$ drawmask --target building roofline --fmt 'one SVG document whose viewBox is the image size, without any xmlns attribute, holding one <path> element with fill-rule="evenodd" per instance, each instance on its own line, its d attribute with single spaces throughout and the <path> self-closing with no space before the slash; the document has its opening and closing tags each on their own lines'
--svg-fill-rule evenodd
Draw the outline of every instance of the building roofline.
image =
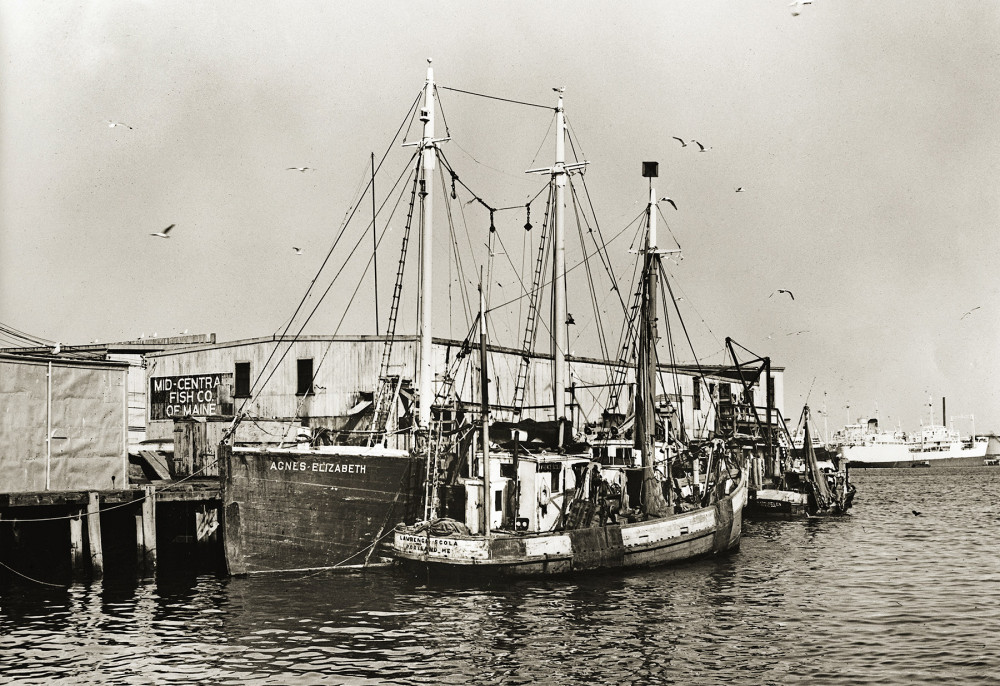
<svg viewBox="0 0 1000 686">
<path fill-rule="evenodd" d="M 287 336 L 273 335 L 271 336 L 259 337 L 199 345 L 192 345 L 149 353 L 148 358 L 161 358 L 176 355 L 215 349 L 240 347 L 270 343 L 319 342 L 383 342 L 389 340 L 389 335 L 319 335 Z M 659 364 L 661 368 L 697 374 L 699 369 L 710 376 L 724 370 L 733 370 L 732 365 L 716 365 L 689 363 L 680 363 L 675 365 Z M 617 361 L 584 356 L 566 355 L 566 361 L 611 365 L 615 365 Z M 503 346 L 487 344 L 488 351 L 523 356 L 522 350 Z M 460 347 L 464 344 L 462 340 L 433 337 L 432 345 L 455 347 Z M 399 342 L 419 342 L 420 337 L 416 335 L 399 335 L 392 338 Z M 541 360 L 552 359 L 552 354 L 531 352 L 527 356 Z M 784 367 L 771 365 L 772 372 L 784 372 Z"/>
<path fill-rule="evenodd" d="M 130 367 L 129 362 L 122 360 L 114 360 L 74 357 L 59 354 L 43 353 L 9 354 L 0 350 L 0 361 L 5 361 L 26 364 L 44 364 L 51 363 L 63 366 L 69 366 L 126 369 Z"/>
</svg>

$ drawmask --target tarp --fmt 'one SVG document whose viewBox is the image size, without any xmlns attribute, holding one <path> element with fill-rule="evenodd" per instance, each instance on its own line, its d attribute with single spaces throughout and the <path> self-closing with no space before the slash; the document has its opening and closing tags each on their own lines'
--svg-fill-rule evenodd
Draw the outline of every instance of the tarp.
<svg viewBox="0 0 1000 686">
<path fill-rule="evenodd" d="M 127 365 L 118 363 L 75 361 L 52 358 L 51 363 L 51 385 L 48 378 L 50 360 L 3 357 L 0 361 L 0 492 L 38 492 L 46 490 L 48 474 L 48 490 L 106 490 L 127 488 L 127 400 L 126 383 Z M 47 427 L 51 427 L 51 449 L 47 441 Z"/>
</svg>

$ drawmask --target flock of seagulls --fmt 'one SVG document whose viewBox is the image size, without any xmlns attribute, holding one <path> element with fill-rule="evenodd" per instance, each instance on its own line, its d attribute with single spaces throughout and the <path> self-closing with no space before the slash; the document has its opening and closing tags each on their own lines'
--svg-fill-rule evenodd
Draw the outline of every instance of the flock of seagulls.
<svg viewBox="0 0 1000 686">
<path fill-rule="evenodd" d="M 698 146 L 699 149 L 698 152 L 705 152 L 707 149 L 703 144 L 696 140 L 691 139 L 691 143 Z M 680 142 L 682 147 L 688 147 L 688 142 L 681 138 L 676 136 L 672 136 L 672 138 Z"/>
<path fill-rule="evenodd" d="M 151 233 L 149 236 L 167 239 L 170 238 L 170 231 L 177 225 L 171 224 L 160 231 Z M 108 128 L 122 127 L 130 130 L 134 130 L 132 126 L 120 121 L 108 119 L 106 121 Z M 290 167 L 286 169 L 301 172 L 312 171 L 314 168 L 303 166 L 301 167 Z M 297 255 L 303 254 L 302 250 L 297 247 L 292 247 L 293 251 Z M 58 343 L 56 347 L 58 348 Z"/>
</svg>

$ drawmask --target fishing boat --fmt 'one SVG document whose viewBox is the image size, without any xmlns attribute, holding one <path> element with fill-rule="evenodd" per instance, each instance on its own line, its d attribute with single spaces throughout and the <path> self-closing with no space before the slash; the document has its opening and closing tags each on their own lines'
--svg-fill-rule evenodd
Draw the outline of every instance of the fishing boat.
<svg viewBox="0 0 1000 686">
<path fill-rule="evenodd" d="M 560 94 L 556 118 L 556 163 L 530 172 L 547 176 L 544 218 L 532 229 L 531 204 L 498 208 L 475 192 L 449 161 L 434 129 L 438 91 L 429 65 L 422 91 L 404 120 L 419 127 L 408 179 L 387 193 L 381 207 L 407 207 L 405 226 L 375 210 L 368 226 L 377 249 L 376 221 L 386 237 L 393 222 L 402 241 L 388 318 L 376 336 L 306 336 L 289 328 L 281 335 L 161 356 L 154 361 L 160 378 L 178 380 L 199 370 L 236 367 L 231 404 L 235 417 L 218 450 L 227 565 L 231 574 L 312 569 L 363 569 L 406 557 L 423 544 L 425 557 L 459 546 L 476 559 L 499 554 L 510 573 L 547 573 L 578 569 L 657 564 L 724 552 L 739 544 L 747 479 L 740 439 L 732 428 L 716 430 L 726 416 L 747 413 L 730 389 L 737 378 L 751 397 L 750 381 L 728 368 L 658 362 L 655 324 L 639 327 L 637 313 L 654 309 L 660 265 L 652 187 L 641 253 L 648 275 L 634 295 L 617 360 L 603 338 L 601 359 L 569 354 L 564 213 L 569 175 L 581 177 L 587 161 L 565 159 L 568 135 Z M 524 210 L 525 263 L 535 270 L 506 293 L 519 288 L 526 314 L 511 306 L 524 330 L 520 348 L 486 340 L 488 309 L 484 304 L 478 317 L 465 307 L 467 334 L 461 341 L 432 337 L 432 267 L 445 256 L 433 249 L 433 191 L 442 195 L 457 261 L 456 214 L 488 213 L 488 256 L 480 298 L 488 300 L 493 256 L 504 252 L 494 213 Z M 549 352 L 535 350 L 543 291 L 550 302 Z M 408 244 L 419 244 L 418 285 L 403 280 Z M 396 332 L 410 294 L 414 294 L 417 334 Z M 252 368 L 265 385 L 278 390 L 262 391 L 247 379 Z M 594 232 L 595 253 L 608 259 L 599 231 Z M 646 388 L 644 399 L 632 403 L 635 386 Z M 360 265 L 357 247 L 342 259 Z M 522 547 L 521 564 L 507 564 Z"/>
<path fill-rule="evenodd" d="M 802 412 L 804 431 L 801 459 L 783 460 L 779 476 L 767 479 L 758 486 L 750 489 L 746 512 L 748 518 L 757 519 L 809 517 L 846 514 L 851 507 L 856 493 L 856 486 L 850 483 L 847 463 L 836 460 L 818 460 L 811 435 L 809 406 L 805 405 Z"/>
<path fill-rule="evenodd" d="M 657 175 L 657 163 L 643 163 L 643 175 L 649 179 L 643 269 L 637 293 L 635 351 L 635 401 L 631 429 L 612 432 L 590 443 L 574 444 L 566 440 L 571 428 L 565 421 L 562 356 L 567 343 L 559 338 L 565 316 L 565 265 L 556 260 L 554 284 L 553 365 L 555 421 L 545 440 L 539 431 L 527 431 L 524 424 L 492 422 L 488 391 L 486 305 L 480 288 L 480 370 L 482 374 L 478 448 L 468 450 L 469 475 L 455 484 L 457 499 L 465 504 L 457 516 L 442 516 L 433 484 L 439 483 L 440 469 L 432 470 L 425 519 L 412 525 L 400 524 L 394 530 L 392 553 L 405 566 L 431 576 L 532 576 L 564 574 L 603 569 L 624 569 L 674 563 L 733 550 L 739 545 L 747 493 L 747 473 L 729 444 L 720 438 L 690 442 L 670 419 L 677 411 L 666 394 L 658 394 L 657 329 L 657 306 L 662 253 L 656 237 L 657 196 L 651 182 Z M 548 170 L 555 192 L 554 253 L 562 254 L 562 194 L 570 168 L 565 159 L 565 123 L 561 92 L 556 110 L 556 152 L 554 165 Z"/>
</svg>

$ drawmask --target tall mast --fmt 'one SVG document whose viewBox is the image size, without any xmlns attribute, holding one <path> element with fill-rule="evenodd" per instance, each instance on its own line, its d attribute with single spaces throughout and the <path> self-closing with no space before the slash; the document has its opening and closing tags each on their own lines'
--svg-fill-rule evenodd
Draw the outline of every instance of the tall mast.
<svg viewBox="0 0 1000 686">
<path fill-rule="evenodd" d="M 432 214 L 432 187 L 436 158 L 434 135 L 434 86 L 431 59 L 428 59 L 424 98 L 424 103 L 419 116 L 423 124 L 422 140 L 420 144 L 422 177 L 420 181 L 421 213 L 421 281 L 420 287 L 421 301 L 418 424 L 420 428 L 429 428 L 433 395 L 432 347 L 432 271 L 431 267 L 433 247 Z"/>
<path fill-rule="evenodd" d="M 584 168 L 588 163 L 584 161 L 565 164 L 565 138 L 566 132 L 562 88 L 554 88 L 559 95 L 556 111 L 556 150 L 554 166 L 546 168 L 529 169 L 525 172 L 550 174 L 555 184 L 555 202 L 553 227 L 553 301 L 552 306 L 553 386 L 553 402 L 556 419 L 566 418 L 565 390 L 566 386 L 567 315 L 566 300 L 565 233 L 565 189 L 568 173 Z"/>
<path fill-rule="evenodd" d="M 669 508 L 655 474 L 655 458 L 656 454 L 655 427 L 656 361 L 655 347 L 657 338 L 656 321 L 656 307 L 660 256 L 657 244 L 656 228 L 657 202 L 655 190 L 652 186 L 652 179 L 658 175 L 658 165 L 654 162 L 645 162 L 643 166 L 643 175 L 650 178 L 649 202 L 647 210 L 648 228 L 646 247 L 644 258 L 644 278 L 645 282 L 640 321 L 639 350 L 636 373 L 638 390 L 637 399 L 640 404 L 636 412 L 639 423 L 636 439 L 642 456 L 643 473 L 643 505 L 646 513 L 654 515 L 665 515 L 669 513 Z"/>
<path fill-rule="evenodd" d="M 480 327 L 480 350 L 481 424 L 482 452 L 483 486 L 483 532 L 486 537 L 490 537 L 491 533 L 492 493 L 490 467 L 489 422 L 489 402 L 487 356 L 487 338 L 485 296 L 481 276 L 479 285 Z"/>
<path fill-rule="evenodd" d="M 564 207 L 567 176 L 565 168 L 565 122 L 562 89 L 558 89 L 559 95 L 556 111 L 556 141 L 555 162 L 551 172 L 555 183 L 555 215 L 554 219 L 553 248 L 553 386 L 555 419 L 559 420 L 566 417 L 565 396 L 566 380 L 567 320 L 565 258 L 565 216 Z"/>
</svg>

